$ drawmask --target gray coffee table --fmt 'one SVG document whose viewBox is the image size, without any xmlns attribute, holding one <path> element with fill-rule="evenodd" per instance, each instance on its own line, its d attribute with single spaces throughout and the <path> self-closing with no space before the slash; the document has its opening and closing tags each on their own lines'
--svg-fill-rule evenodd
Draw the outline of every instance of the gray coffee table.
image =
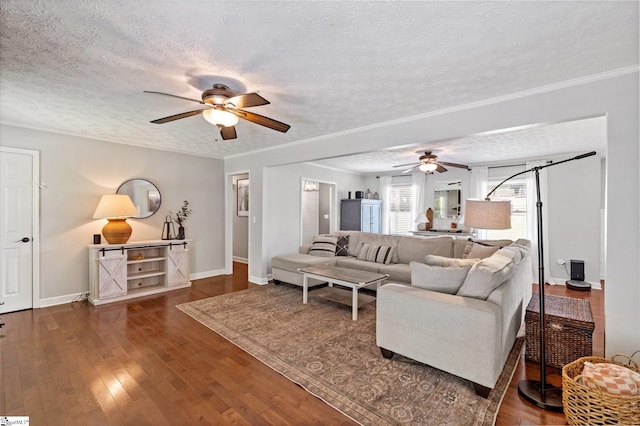
<svg viewBox="0 0 640 426">
<path fill-rule="evenodd" d="M 347 305 L 352 306 L 352 320 L 357 320 L 358 316 L 358 307 L 375 300 L 375 297 L 362 294 L 358 294 L 358 290 L 369 285 L 375 284 L 378 289 L 382 281 L 388 278 L 388 274 L 384 274 L 341 267 L 324 265 L 320 266 L 312 266 L 298 269 L 299 272 L 303 274 L 303 304 L 306 304 L 308 300 L 308 278 L 312 278 L 328 282 L 329 287 L 316 291 L 318 296 L 340 303 Z M 332 287 L 335 284 L 351 288 L 351 292 L 343 289 Z"/>
</svg>

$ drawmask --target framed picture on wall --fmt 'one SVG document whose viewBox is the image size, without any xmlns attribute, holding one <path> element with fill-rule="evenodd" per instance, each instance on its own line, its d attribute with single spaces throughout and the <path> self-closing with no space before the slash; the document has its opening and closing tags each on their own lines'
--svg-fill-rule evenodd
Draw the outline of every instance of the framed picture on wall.
<svg viewBox="0 0 640 426">
<path fill-rule="evenodd" d="M 249 216 L 249 178 L 245 179 L 237 179 L 237 216 Z"/>
</svg>

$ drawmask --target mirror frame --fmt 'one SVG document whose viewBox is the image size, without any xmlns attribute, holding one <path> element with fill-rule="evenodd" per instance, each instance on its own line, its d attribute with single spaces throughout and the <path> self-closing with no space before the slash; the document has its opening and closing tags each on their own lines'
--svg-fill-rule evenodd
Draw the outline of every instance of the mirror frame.
<svg viewBox="0 0 640 426">
<path fill-rule="evenodd" d="M 437 212 L 435 200 L 438 192 L 442 192 L 457 191 L 457 214 L 452 216 L 460 216 L 462 207 L 462 180 L 445 180 L 443 181 L 438 181 L 434 182 L 434 204 L 433 202 L 434 219 L 446 219 L 451 217 L 452 215 L 445 214 L 445 217 L 438 217 Z M 458 184 L 452 189 L 445 188 L 445 185 L 449 186 L 452 184 Z M 444 189 L 440 189 L 441 186 Z"/>
<path fill-rule="evenodd" d="M 150 207 L 147 210 L 147 214 L 143 216 L 139 215 L 131 218 L 138 219 L 144 219 L 152 216 L 160 209 L 162 198 L 161 194 L 157 186 L 149 180 L 142 178 L 133 178 L 123 182 L 116 191 L 116 194 L 125 194 L 130 196 L 135 206 L 139 206 L 143 203 L 147 203 L 146 205 Z M 137 181 L 143 182 L 153 187 L 155 189 L 148 189 L 146 198 L 140 199 L 133 193 L 133 186 L 131 191 L 124 191 L 123 189 L 127 185 Z M 157 197 L 151 193 L 148 191 L 153 191 L 157 192 Z"/>
</svg>

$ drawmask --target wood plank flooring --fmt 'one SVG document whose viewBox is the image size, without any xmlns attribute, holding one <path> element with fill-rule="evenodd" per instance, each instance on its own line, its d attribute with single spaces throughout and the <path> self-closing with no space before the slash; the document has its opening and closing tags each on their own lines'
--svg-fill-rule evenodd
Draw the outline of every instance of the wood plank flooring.
<svg viewBox="0 0 640 426">
<path fill-rule="evenodd" d="M 247 265 L 234 263 L 234 274 L 194 281 L 192 288 L 103 306 L 96 308 L 83 302 L 2 315 L 5 327 L 0 330 L 6 337 L 0 339 L 0 415 L 28 415 L 33 425 L 172 425 L 177 424 L 302 425 L 354 425 L 351 420 L 175 308 L 177 304 L 240 290 L 254 285 L 247 282 Z M 539 377 L 537 366 L 522 359 L 498 415 L 497 424 L 566 424 L 563 414 L 539 410 L 521 399 L 516 391 L 519 379 Z M 602 291 L 580 292 L 566 290 L 564 286 L 547 286 L 547 293 L 589 298 L 597 325 L 594 334 L 594 354 L 603 355 L 604 323 Z M 559 383 L 559 376 L 551 375 L 548 380 Z"/>
</svg>

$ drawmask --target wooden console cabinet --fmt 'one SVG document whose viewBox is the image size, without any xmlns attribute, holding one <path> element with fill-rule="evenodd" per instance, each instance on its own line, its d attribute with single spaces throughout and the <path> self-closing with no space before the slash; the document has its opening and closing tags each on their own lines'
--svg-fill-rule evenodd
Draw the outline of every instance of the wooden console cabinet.
<svg viewBox="0 0 640 426">
<path fill-rule="evenodd" d="M 89 298 L 90 303 L 97 305 L 189 287 L 191 283 L 189 279 L 189 246 L 192 240 L 152 240 L 121 244 L 89 245 L 89 263 L 90 275 Z"/>
</svg>

